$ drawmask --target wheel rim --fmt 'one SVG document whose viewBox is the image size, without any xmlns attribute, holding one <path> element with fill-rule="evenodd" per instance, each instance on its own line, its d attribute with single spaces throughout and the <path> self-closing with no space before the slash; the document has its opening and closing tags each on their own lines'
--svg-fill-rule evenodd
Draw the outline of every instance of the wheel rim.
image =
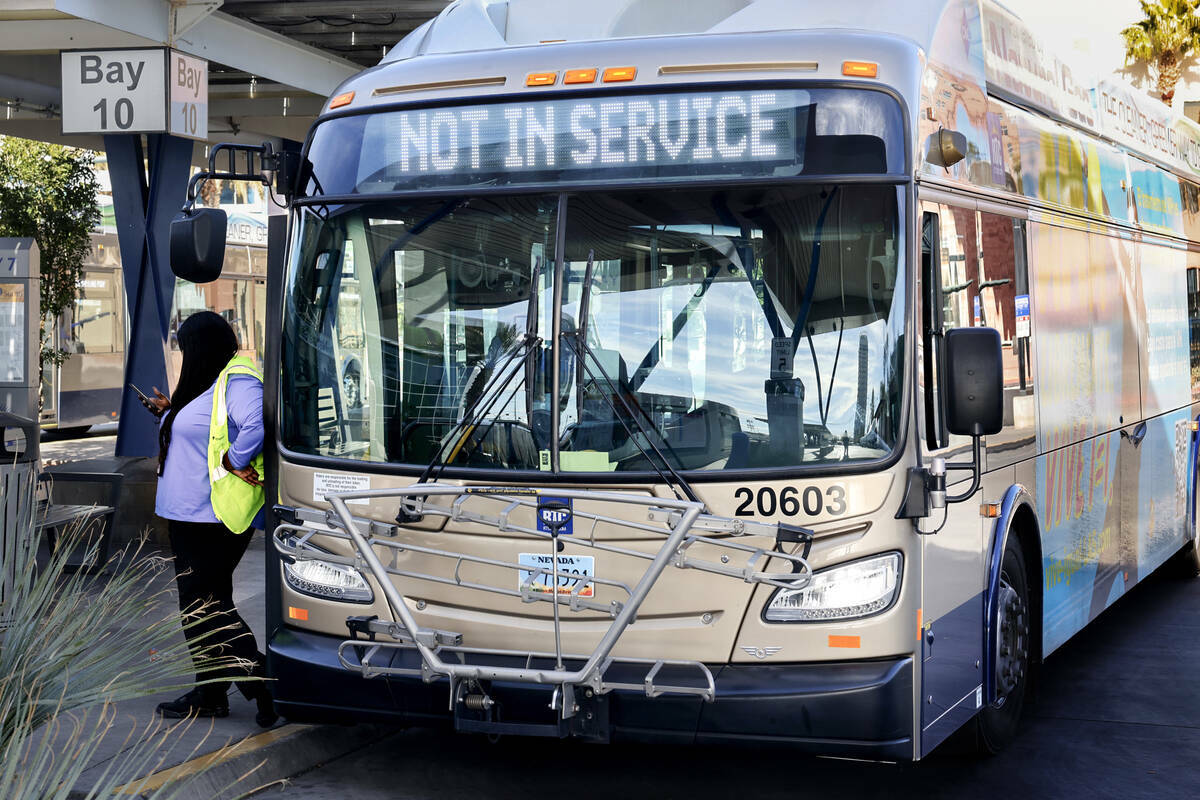
<svg viewBox="0 0 1200 800">
<path fill-rule="evenodd" d="M 1024 599 L 1013 587 L 1006 571 L 1001 574 L 999 601 L 999 626 L 997 634 L 997 669 L 996 674 L 997 706 L 1002 705 L 1010 694 L 1019 684 L 1025 672 L 1028 653 L 1028 610 Z"/>
</svg>

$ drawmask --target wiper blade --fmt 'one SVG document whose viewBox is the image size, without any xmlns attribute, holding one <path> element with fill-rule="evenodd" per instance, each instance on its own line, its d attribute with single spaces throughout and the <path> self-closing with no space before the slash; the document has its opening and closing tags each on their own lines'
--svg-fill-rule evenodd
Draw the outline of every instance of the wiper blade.
<svg viewBox="0 0 1200 800">
<path fill-rule="evenodd" d="M 586 344 L 587 340 L 588 321 L 594 261 L 594 250 L 589 250 L 582 288 L 579 311 L 579 319 L 575 335 L 579 342 Z M 584 385 L 584 374 L 585 370 L 583 360 L 576 351 L 576 413 L 578 421 L 583 419 L 583 393 L 578 389 Z"/>
</svg>

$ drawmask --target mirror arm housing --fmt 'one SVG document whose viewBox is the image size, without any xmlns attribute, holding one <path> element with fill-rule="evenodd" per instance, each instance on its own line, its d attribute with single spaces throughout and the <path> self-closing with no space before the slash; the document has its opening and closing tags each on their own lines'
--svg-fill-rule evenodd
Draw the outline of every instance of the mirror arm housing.
<svg viewBox="0 0 1200 800">
<path fill-rule="evenodd" d="M 293 195 L 299 164 L 299 155 L 289 151 L 275 152 L 269 141 L 258 145 L 222 143 L 214 145 L 210 151 L 207 168 L 193 175 L 188 184 L 183 212 L 191 212 L 203 183 L 215 179 L 254 182 L 264 184 L 286 199 L 290 199 Z M 224 163 L 218 165 L 218 156 L 225 155 Z M 244 161 L 239 164 L 239 155 L 244 156 Z"/>
<path fill-rule="evenodd" d="M 977 493 L 981 485 L 982 435 L 972 435 L 972 459 L 968 461 L 947 463 L 942 457 L 934 457 L 928 468 L 910 468 L 904 501 L 895 516 L 896 519 L 918 519 L 927 516 L 933 509 L 943 509 L 949 504 L 967 501 Z M 946 495 L 946 476 L 948 471 L 968 471 L 972 473 L 971 482 L 964 492 L 953 495 Z M 936 533 L 936 531 L 921 531 L 918 527 L 917 532 L 923 534 Z"/>
<path fill-rule="evenodd" d="M 957 462 L 944 465 L 946 470 L 968 470 L 972 472 L 971 482 L 967 490 L 959 494 L 945 496 L 944 504 L 963 502 L 971 498 L 980 488 L 982 455 L 981 450 L 981 435 L 972 435 L 972 460 L 968 462 Z"/>
<path fill-rule="evenodd" d="M 171 269 L 177 277 L 196 283 L 204 283 L 217 279 L 221 273 L 226 242 L 227 218 L 224 210 L 217 208 L 196 208 L 196 201 L 205 182 L 216 179 L 262 183 L 283 197 L 285 206 L 294 195 L 300 172 L 300 154 L 290 151 L 276 153 L 268 141 L 260 145 L 221 143 L 214 146 L 209 153 L 207 168 L 196 173 L 188 181 L 183 209 L 171 222 L 169 244 Z"/>
</svg>

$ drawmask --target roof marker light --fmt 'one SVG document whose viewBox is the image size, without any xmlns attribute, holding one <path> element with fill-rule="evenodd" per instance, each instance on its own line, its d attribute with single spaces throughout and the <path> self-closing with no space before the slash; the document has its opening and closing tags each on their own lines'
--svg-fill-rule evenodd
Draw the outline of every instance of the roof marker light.
<svg viewBox="0 0 1200 800">
<path fill-rule="evenodd" d="M 634 80 L 637 74 L 637 67 L 619 67 L 617 68 L 606 68 L 603 73 L 602 81 L 606 83 L 611 82 L 626 82 Z"/>
<path fill-rule="evenodd" d="M 595 68 L 577 69 L 567 70 L 564 74 L 564 84 L 590 84 L 595 82 L 599 71 Z"/>
<path fill-rule="evenodd" d="M 873 78 L 877 77 L 878 64 L 874 62 L 844 61 L 842 67 L 842 72 L 844 76 Z"/>
<path fill-rule="evenodd" d="M 337 95 L 330 101 L 329 106 L 330 110 L 345 106 L 351 103 L 355 96 L 354 90 Z"/>
<path fill-rule="evenodd" d="M 540 86 L 547 86 L 554 85 L 557 80 L 557 72 L 543 72 L 539 73 L 531 73 L 526 77 L 526 87 Z"/>
</svg>

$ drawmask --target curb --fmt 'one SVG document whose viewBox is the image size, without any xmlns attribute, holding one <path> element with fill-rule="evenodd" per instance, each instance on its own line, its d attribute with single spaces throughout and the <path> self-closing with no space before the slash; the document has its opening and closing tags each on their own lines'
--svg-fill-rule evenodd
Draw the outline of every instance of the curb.
<svg viewBox="0 0 1200 800">
<path fill-rule="evenodd" d="M 173 800 L 208 800 L 239 797 L 262 790 L 375 742 L 392 732 L 390 728 L 369 724 L 349 726 L 289 724 L 254 735 L 223 748 L 147 776 L 134 794 L 132 790 L 125 796 L 144 800 L 155 790 L 172 780 L 192 776 L 186 785 L 169 792 Z M 74 790 L 68 796 L 68 800 L 80 800 L 88 795 L 86 790 Z"/>
</svg>

